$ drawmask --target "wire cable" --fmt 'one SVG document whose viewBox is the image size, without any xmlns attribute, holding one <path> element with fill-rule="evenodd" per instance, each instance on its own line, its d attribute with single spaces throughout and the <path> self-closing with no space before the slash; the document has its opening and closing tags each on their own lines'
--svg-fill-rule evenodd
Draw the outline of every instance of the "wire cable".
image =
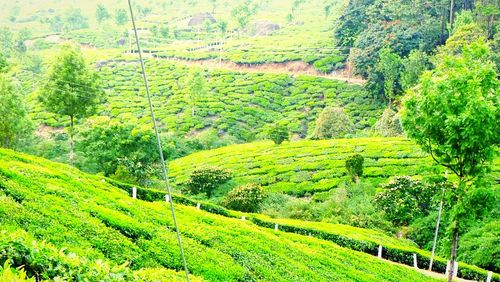
<svg viewBox="0 0 500 282">
<path fill-rule="evenodd" d="M 168 195 L 168 200 L 170 205 L 171 211 L 179 245 L 185 271 L 186 277 L 186 281 L 189 282 L 189 273 L 185 257 L 180 233 L 175 215 L 175 211 L 172 199 L 171 191 L 169 182 L 167 165 L 164 158 L 159 134 L 156 121 L 147 78 L 145 70 L 145 66 L 141 50 L 139 39 L 135 22 L 134 15 L 132 7 L 131 0 L 128 0 L 129 9 L 134 30 L 135 37 L 138 50 L 139 58 L 141 65 L 142 73 L 146 89 L 147 96 L 153 124 L 157 141 L 158 148 L 160 155 L 161 162 L 163 174 Z"/>
</svg>

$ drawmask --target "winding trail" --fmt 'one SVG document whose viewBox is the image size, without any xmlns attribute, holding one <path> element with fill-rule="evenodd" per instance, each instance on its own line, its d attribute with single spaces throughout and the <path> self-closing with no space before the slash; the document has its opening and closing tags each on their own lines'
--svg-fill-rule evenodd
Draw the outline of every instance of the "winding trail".
<svg viewBox="0 0 500 282">
<path fill-rule="evenodd" d="M 178 62 L 190 66 L 196 66 L 211 69 L 222 69 L 240 72 L 263 73 L 273 73 L 280 74 L 284 73 L 293 76 L 306 75 L 347 82 L 347 83 L 363 85 L 366 81 L 364 79 L 349 75 L 349 71 L 346 69 L 335 71 L 329 74 L 322 73 L 316 70 L 310 65 L 301 61 L 295 61 L 283 63 L 248 64 L 239 64 L 228 61 L 224 61 L 220 62 L 216 59 L 189 60 L 176 58 L 162 58 L 153 55 L 152 57 L 156 59 L 166 60 L 174 62 Z"/>
</svg>

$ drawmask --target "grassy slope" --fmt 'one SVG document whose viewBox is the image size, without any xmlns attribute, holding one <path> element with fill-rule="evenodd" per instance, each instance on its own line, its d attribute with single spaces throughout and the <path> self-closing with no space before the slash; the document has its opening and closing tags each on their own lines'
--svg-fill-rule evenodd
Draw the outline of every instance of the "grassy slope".
<svg viewBox="0 0 500 282">
<path fill-rule="evenodd" d="M 281 191 L 301 195 L 307 192 L 325 191 L 335 187 L 341 181 L 341 177 L 346 175 L 345 160 L 348 156 L 357 153 L 365 156 L 363 181 L 374 184 L 386 181 L 390 177 L 397 175 L 423 175 L 443 169 L 435 165 L 430 156 L 421 151 L 413 142 L 402 138 L 356 138 L 350 139 L 288 142 L 278 146 L 270 142 L 260 142 L 230 146 L 213 150 L 199 152 L 173 161 L 171 165 L 171 173 L 175 183 L 180 184 L 184 183 L 195 168 L 213 166 L 227 168 L 233 171 L 235 184 L 242 184 L 250 182 L 262 183 L 269 191 L 277 192 Z M 496 179 L 500 179 L 500 159 L 496 159 L 494 165 L 492 174 Z"/>
<path fill-rule="evenodd" d="M 357 138 L 351 139 L 288 142 L 278 146 L 270 142 L 260 142 L 230 146 L 213 150 L 200 152 L 175 160 L 171 164 L 171 174 L 174 178 L 174 183 L 181 184 L 186 181 L 193 170 L 199 167 L 215 166 L 229 169 L 233 171 L 235 184 L 241 184 L 251 182 L 261 183 L 270 191 L 276 192 L 281 191 L 301 195 L 307 192 L 325 191 L 335 187 L 342 181 L 341 177 L 346 175 L 345 160 L 348 156 L 357 153 L 365 157 L 363 181 L 375 185 L 394 175 L 423 175 L 442 169 L 435 165 L 430 157 L 419 149 L 414 143 L 403 138 Z M 492 174 L 498 179 L 500 175 L 500 161 L 496 159 Z"/>
<path fill-rule="evenodd" d="M 23 229 L 39 239 L 46 240 L 59 248 L 66 247 L 78 254 L 94 258 L 107 258 L 114 263 L 131 262 L 134 269 L 162 266 L 179 270 L 181 266 L 174 233 L 172 229 L 172 220 L 164 203 L 134 201 L 122 190 L 102 181 L 98 177 L 85 174 L 70 167 L 6 150 L 0 150 L 0 225 Z M 337 281 L 341 280 L 378 281 L 401 281 L 402 277 L 409 281 L 421 281 L 432 280 L 408 268 L 390 264 L 375 259 L 371 256 L 341 248 L 331 242 L 294 234 L 271 231 L 248 222 L 199 211 L 192 207 L 176 205 L 186 251 L 188 263 L 193 274 L 209 280 L 226 281 L 236 280 L 299 281 Z"/>
<path fill-rule="evenodd" d="M 207 77 L 207 94 L 199 99 L 196 106 L 196 116 L 192 118 L 187 83 L 183 81 L 191 68 L 161 60 L 148 60 L 147 67 L 150 84 L 157 117 L 161 124 L 169 130 L 183 133 L 193 130 L 200 130 L 206 128 L 214 128 L 245 140 L 255 138 L 255 132 L 261 132 L 264 125 L 283 120 L 288 122 L 291 131 L 298 134 L 306 135 L 321 110 L 327 105 L 342 105 L 351 116 L 358 129 L 363 129 L 373 125 L 382 111 L 383 104 L 370 96 L 358 85 L 349 85 L 343 82 L 304 76 L 296 77 L 280 74 L 239 73 L 226 71 L 211 71 Z M 139 65 L 135 63 L 112 63 L 101 68 L 103 83 L 109 90 L 109 103 L 101 108 L 101 114 L 137 123 L 150 123 L 141 75 Z M 33 92 L 30 103 L 34 120 L 52 126 L 59 126 L 68 122 L 65 120 L 43 111 Z"/>
</svg>

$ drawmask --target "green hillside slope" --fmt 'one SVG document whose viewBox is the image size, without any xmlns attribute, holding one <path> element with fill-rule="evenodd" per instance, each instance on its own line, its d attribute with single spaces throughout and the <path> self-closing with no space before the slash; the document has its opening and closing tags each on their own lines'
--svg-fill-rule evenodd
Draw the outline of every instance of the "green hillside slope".
<svg viewBox="0 0 500 282">
<path fill-rule="evenodd" d="M 305 76 L 294 77 L 284 74 L 241 73 L 219 70 L 214 70 L 206 73 L 206 93 L 197 99 L 195 106 L 195 117 L 191 113 L 188 74 L 194 68 L 159 60 L 148 60 L 146 66 L 157 117 L 161 126 L 168 130 L 182 134 L 212 128 L 223 134 L 228 134 L 240 140 L 254 140 L 257 134 L 262 133 L 265 125 L 280 121 L 287 123 L 291 133 L 303 137 L 312 131 L 314 122 L 323 108 L 332 105 L 342 106 L 351 117 L 358 130 L 370 128 L 379 117 L 383 108 L 383 103 L 367 94 L 360 85 L 352 85 L 342 82 L 321 78 Z M 100 114 L 131 122 L 150 123 L 144 89 L 138 62 L 125 62 L 109 62 L 100 68 L 99 72 L 108 91 L 108 103 L 100 108 Z M 67 124 L 67 120 L 44 111 L 39 103 L 36 92 L 30 96 L 32 117 L 38 123 L 56 127 Z"/>
<path fill-rule="evenodd" d="M 251 182 L 263 184 L 268 191 L 302 195 L 309 192 L 325 191 L 334 188 L 342 181 L 341 177 L 346 176 L 345 159 L 350 155 L 358 153 L 365 157 L 364 165 L 363 182 L 376 185 L 395 175 L 422 175 L 443 170 L 435 164 L 431 158 L 412 142 L 402 138 L 356 138 L 332 140 L 288 142 L 278 146 L 271 142 L 261 142 L 229 146 L 213 150 L 200 152 L 175 160 L 171 164 L 171 174 L 178 185 L 184 184 L 193 170 L 197 168 L 213 166 L 230 169 L 233 173 L 235 184 L 243 184 Z M 500 160 L 496 159 L 492 174 L 496 179 L 500 179 Z"/>
<path fill-rule="evenodd" d="M 93 260 L 105 259 L 114 265 L 129 262 L 132 270 L 151 268 L 182 269 L 171 217 L 164 202 L 147 202 L 131 199 L 127 193 L 96 176 L 88 175 L 70 167 L 6 150 L 0 150 L 0 226 L 10 231 L 24 230 L 39 241 L 44 240 L 58 248 L 62 248 Z M 244 221 L 205 212 L 192 207 L 176 205 L 186 251 L 189 268 L 194 275 L 210 281 L 353 281 L 403 281 L 422 281 L 433 280 L 408 268 L 383 262 L 370 255 L 348 250 L 328 241 L 284 232 L 275 232 L 269 229 L 257 226 L 250 221 Z M 0 236 L 0 247 L 10 246 L 4 236 Z M 5 252 L 0 252 L 0 259 L 5 260 Z"/>
</svg>

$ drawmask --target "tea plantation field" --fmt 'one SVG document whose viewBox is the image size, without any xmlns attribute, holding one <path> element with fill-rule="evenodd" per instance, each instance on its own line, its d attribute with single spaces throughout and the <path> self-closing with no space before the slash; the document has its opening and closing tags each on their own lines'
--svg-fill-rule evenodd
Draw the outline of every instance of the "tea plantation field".
<svg viewBox="0 0 500 282">
<path fill-rule="evenodd" d="M 71 167 L 7 150 L 0 149 L 0 227 L 0 265 L 8 258 L 13 267 L 23 266 L 28 274 L 43 279 L 62 277 L 71 280 L 80 275 L 94 279 L 98 274 L 114 281 L 121 281 L 167 279 L 181 279 L 181 273 L 171 272 L 182 268 L 171 216 L 165 202 L 148 202 L 132 199 L 127 192 L 96 176 L 85 174 Z M 410 268 L 385 262 L 367 254 L 340 247 L 330 241 L 256 226 L 252 221 L 222 216 L 182 205 L 176 205 L 177 213 L 189 268 L 195 279 L 213 281 L 435 281 Z M 126 262 L 130 264 L 117 266 Z"/>
<path fill-rule="evenodd" d="M 329 105 L 342 106 L 351 117 L 358 130 L 370 128 L 377 120 L 383 109 L 383 102 L 367 94 L 360 85 L 353 85 L 338 81 L 314 77 L 304 76 L 293 77 L 285 74 L 240 73 L 220 70 L 206 71 L 205 92 L 195 101 L 195 115 L 192 116 L 191 109 L 188 74 L 193 68 L 157 59 L 147 61 L 147 69 L 157 118 L 164 129 L 182 134 L 195 132 L 214 127 L 220 134 L 228 134 L 244 141 L 254 140 L 256 136 L 263 131 L 265 125 L 281 121 L 287 124 L 293 134 L 304 137 L 313 130 L 314 122 L 323 108 Z M 147 108 L 147 102 L 138 62 L 123 61 L 105 63 L 100 69 L 103 84 L 107 90 L 109 102 L 101 107 L 100 114 L 135 123 L 150 123 L 150 117 Z M 58 127 L 68 122 L 44 111 L 36 98 L 38 93 L 30 95 L 32 116 L 38 123 Z"/>
<path fill-rule="evenodd" d="M 260 183 L 270 192 L 283 192 L 300 196 L 304 194 L 330 190 L 339 184 L 347 174 L 345 167 L 345 159 L 352 154 L 361 154 L 365 159 L 362 181 L 374 185 L 384 182 L 390 177 L 397 175 L 424 175 L 443 172 L 443 169 L 435 164 L 429 155 L 421 151 L 419 147 L 412 142 L 403 138 L 354 138 L 348 139 L 288 142 L 278 146 L 271 142 L 258 142 L 246 144 L 234 145 L 213 150 L 198 152 L 176 160 L 171 163 L 171 174 L 175 183 L 181 185 L 187 181 L 192 171 L 198 168 L 207 167 L 217 167 L 226 168 L 232 171 L 235 185 L 250 183 Z M 497 157 L 492 173 L 496 180 L 500 179 L 500 161 Z"/>
</svg>

